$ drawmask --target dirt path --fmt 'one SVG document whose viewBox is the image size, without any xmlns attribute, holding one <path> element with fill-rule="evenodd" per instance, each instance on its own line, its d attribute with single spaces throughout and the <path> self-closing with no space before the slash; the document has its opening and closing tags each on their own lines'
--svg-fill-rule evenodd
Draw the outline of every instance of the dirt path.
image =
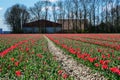
<svg viewBox="0 0 120 80">
<path fill-rule="evenodd" d="M 57 61 L 61 63 L 59 64 L 61 64 L 63 69 L 70 75 L 75 77 L 76 79 L 74 80 L 107 80 L 107 79 L 103 77 L 105 76 L 102 76 L 98 73 L 93 73 L 95 74 L 91 73 L 91 72 L 90 68 L 85 66 L 81 64 L 76 62 L 71 56 L 67 55 L 61 50 L 57 47 L 56 47 L 54 43 L 45 36 L 43 36 L 47 39 L 48 43 L 48 47 L 51 53 L 57 57 Z"/>
</svg>

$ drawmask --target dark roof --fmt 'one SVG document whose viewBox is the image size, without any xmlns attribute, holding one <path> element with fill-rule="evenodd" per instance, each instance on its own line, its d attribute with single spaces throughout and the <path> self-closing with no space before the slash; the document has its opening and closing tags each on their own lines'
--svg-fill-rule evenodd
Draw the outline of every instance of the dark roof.
<svg viewBox="0 0 120 80">
<path fill-rule="evenodd" d="M 39 27 L 59 27 L 57 26 L 62 27 L 62 24 L 56 23 L 51 21 L 45 20 L 38 20 L 36 21 L 35 21 L 23 24 L 23 27 L 36 27 L 34 26 Z"/>
</svg>

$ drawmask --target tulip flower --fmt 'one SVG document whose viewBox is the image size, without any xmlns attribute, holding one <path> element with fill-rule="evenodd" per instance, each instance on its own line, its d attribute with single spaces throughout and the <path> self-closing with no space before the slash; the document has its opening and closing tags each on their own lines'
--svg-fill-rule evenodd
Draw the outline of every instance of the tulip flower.
<svg viewBox="0 0 120 80">
<path fill-rule="evenodd" d="M 16 71 L 15 72 L 16 76 L 19 77 L 21 76 L 21 72 L 22 71 L 18 70 Z"/>
</svg>

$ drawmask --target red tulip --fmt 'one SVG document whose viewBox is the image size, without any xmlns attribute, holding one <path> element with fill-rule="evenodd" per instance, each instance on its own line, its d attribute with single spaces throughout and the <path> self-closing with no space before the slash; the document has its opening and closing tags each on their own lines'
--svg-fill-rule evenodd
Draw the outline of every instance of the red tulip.
<svg viewBox="0 0 120 80">
<path fill-rule="evenodd" d="M 10 58 L 11 62 L 12 61 L 16 60 L 14 58 Z"/>
<path fill-rule="evenodd" d="M 19 62 L 15 62 L 15 66 L 18 66 L 19 64 Z"/>
<path fill-rule="evenodd" d="M 102 53 L 102 58 L 106 58 L 107 57 L 103 54 Z"/>
<path fill-rule="evenodd" d="M 107 58 L 110 58 L 110 54 L 106 55 L 109 57 Z"/>
<path fill-rule="evenodd" d="M 65 72 L 62 76 L 64 79 L 68 78 L 68 76 Z"/>
<path fill-rule="evenodd" d="M 113 68 L 110 68 L 110 71 L 114 73 L 118 73 L 116 74 L 120 75 L 120 71 L 119 68 L 115 67 L 111 67 Z"/>
<path fill-rule="evenodd" d="M 98 52 L 102 52 L 102 50 L 98 49 Z"/>
<path fill-rule="evenodd" d="M 63 72 L 63 70 L 59 70 L 58 73 L 60 76 Z"/>
<path fill-rule="evenodd" d="M 44 57 L 40 54 L 38 54 L 36 55 L 40 58 Z"/>
<path fill-rule="evenodd" d="M 100 62 L 99 60 L 100 64 L 104 65 L 104 60 L 100 60 Z"/>
<path fill-rule="evenodd" d="M 29 48 L 26 48 L 26 52 L 30 51 L 29 50 Z"/>
<path fill-rule="evenodd" d="M 96 66 L 94 67 L 99 67 L 99 64 L 97 63 L 93 64 Z"/>
<path fill-rule="evenodd" d="M 17 71 L 15 71 L 16 76 L 20 77 L 21 75 L 21 71 L 19 70 Z"/>
<path fill-rule="evenodd" d="M 88 59 L 91 63 L 95 61 L 97 58 L 96 57 L 94 58 L 89 57 Z"/>
<path fill-rule="evenodd" d="M 105 65 L 106 65 L 111 61 L 109 60 L 100 60 L 100 64 Z"/>
<path fill-rule="evenodd" d="M 120 60 L 120 57 L 118 57 L 118 60 Z"/>
<path fill-rule="evenodd" d="M 102 65 L 102 69 L 108 69 L 108 66 L 106 65 Z"/>
</svg>

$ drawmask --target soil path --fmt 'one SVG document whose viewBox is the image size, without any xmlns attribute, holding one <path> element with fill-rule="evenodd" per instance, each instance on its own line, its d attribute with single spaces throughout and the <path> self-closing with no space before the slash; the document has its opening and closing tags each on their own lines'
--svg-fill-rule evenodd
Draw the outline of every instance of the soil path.
<svg viewBox="0 0 120 80">
<path fill-rule="evenodd" d="M 43 36 L 47 39 L 48 43 L 48 48 L 51 53 L 55 56 L 58 58 L 56 58 L 58 62 L 62 65 L 62 67 L 70 76 L 74 76 L 75 78 L 75 80 L 108 80 L 106 78 L 98 73 L 92 73 L 92 70 L 88 67 L 87 67 L 82 64 L 76 62 L 78 61 L 76 61 L 70 56 L 65 54 L 62 50 L 55 46 L 55 44 L 45 36 Z"/>
</svg>

